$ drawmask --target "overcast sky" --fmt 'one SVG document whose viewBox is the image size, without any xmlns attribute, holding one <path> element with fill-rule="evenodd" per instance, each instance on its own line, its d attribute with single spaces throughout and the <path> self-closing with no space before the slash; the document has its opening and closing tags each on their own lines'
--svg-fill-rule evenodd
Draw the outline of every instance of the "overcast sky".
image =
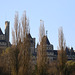
<svg viewBox="0 0 75 75">
<path fill-rule="evenodd" d="M 47 35 L 50 41 L 50 44 L 51 42 L 54 46 L 54 49 L 57 49 L 58 43 L 58 28 L 62 26 L 63 28 L 64 34 L 66 41 L 66 45 L 70 47 L 72 46 L 75 50 L 75 0 L 0 0 L 0 26 L 3 32 L 5 31 L 5 21 L 10 21 L 10 40 L 12 43 L 12 33 L 11 33 L 14 23 L 14 16 L 16 11 L 18 11 L 19 15 L 19 20 L 20 20 L 22 15 L 25 10 L 27 14 L 27 17 L 29 17 L 30 23 L 30 30 L 32 37 L 35 37 L 36 38 L 36 42 L 40 41 L 39 40 L 38 35 L 39 37 L 39 32 L 40 20 L 41 18 L 44 22 L 45 28 L 46 31 L 47 29 L 48 33 Z"/>
</svg>

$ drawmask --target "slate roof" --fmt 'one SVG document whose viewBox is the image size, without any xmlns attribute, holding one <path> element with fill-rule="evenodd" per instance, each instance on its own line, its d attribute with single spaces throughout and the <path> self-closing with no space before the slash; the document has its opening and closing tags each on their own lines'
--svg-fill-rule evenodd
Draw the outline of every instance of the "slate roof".
<svg viewBox="0 0 75 75">
<path fill-rule="evenodd" d="M 43 36 L 43 40 L 45 38 L 46 40 L 46 44 L 49 45 L 50 45 L 50 43 L 47 36 Z"/>
<path fill-rule="evenodd" d="M 75 53 L 73 49 L 68 49 L 70 48 L 66 47 L 66 54 L 69 55 L 74 55 Z"/>
<path fill-rule="evenodd" d="M 30 32 L 28 35 L 28 38 L 32 38 Z"/>
<path fill-rule="evenodd" d="M 34 42 L 32 37 L 30 33 L 28 34 L 28 38 L 30 38 L 30 42 L 33 43 Z"/>
<path fill-rule="evenodd" d="M 46 44 L 50 45 L 50 43 L 47 36 L 46 37 Z"/>
<path fill-rule="evenodd" d="M 0 27 L 0 35 L 4 34 L 3 33 Z"/>
<path fill-rule="evenodd" d="M 70 49 L 66 47 L 66 54 L 70 55 Z"/>
</svg>

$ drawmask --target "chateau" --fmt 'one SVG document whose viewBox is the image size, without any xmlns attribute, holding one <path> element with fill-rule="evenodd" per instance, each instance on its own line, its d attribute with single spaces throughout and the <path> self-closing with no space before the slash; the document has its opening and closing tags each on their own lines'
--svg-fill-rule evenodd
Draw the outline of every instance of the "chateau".
<svg viewBox="0 0 75 75">
<path fill-rule="evenodd" d="M 3 50 L 6 48 L 11 46 L 10 42 L 9 41 L 9 33 L 10 23 L 11 22 L 7 21 L 5 23 L 5 33 L 4 35 L 2 31 L 0 27 L 0 54 L 2 51 Z M 58 52 L 57 51 L 59 50 L 54 50 L 54 48 L 52 44 L 50 42 L 47 36 L 48 35 L 44 36 L 46 39 L 46 49 L 48 60 L 52 61 L 57 59 Z M 31 46 L 31 50 L 32 58 L 33 62 L 36 63 L 37 56 L 38 44 L 36 48 L 35 47 L 35 38 L 32 37 L 30 33 L 28 34 L 28 38 L 30 38 L 31 45 L 29 46 Z M 67 46 L 66 48 L 66 53 L 68 57 L 68 60 L 75 60 L 75 53 L 72 47 L 70 50 Z"/>
</svg>

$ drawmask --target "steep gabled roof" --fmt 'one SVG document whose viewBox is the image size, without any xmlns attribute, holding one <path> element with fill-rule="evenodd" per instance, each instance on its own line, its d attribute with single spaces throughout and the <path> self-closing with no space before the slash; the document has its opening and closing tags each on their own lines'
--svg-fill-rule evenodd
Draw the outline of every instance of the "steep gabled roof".
<svg viewBox="0 0 75 75">
<path fill-rule="evenodd" d="M 0 27 L 0 35 L 4 34 L 3 33 Z"/>
<path fill-rule="evenodd" d="M 50 45 L 50 43 L 47 36 L 46 37 L 46 44 Z"/>
<path fill-rule="evenodd" d="M 32 37 L 30 33 L 28 33 L 27 36 L 30 40 L 31 44 L 32 43 L 34 42 Z"/>
<path fill-rule="evenodd" d="M 43 42 L 45 40 L 47 45 L 50 45 L 50 43 L 47 36 L 43 36 L 42 38 Z"/>
</svg>

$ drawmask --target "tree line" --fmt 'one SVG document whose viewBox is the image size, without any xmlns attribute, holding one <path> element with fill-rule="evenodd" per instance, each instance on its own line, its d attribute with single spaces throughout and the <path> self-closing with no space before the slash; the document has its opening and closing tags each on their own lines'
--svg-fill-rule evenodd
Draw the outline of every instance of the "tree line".
<svg viewBox="0 0 75 75">
<path fill-rule="evenodd" d="M 59 41 L 58 50 L 58 55 L 57 60 L 53 61 L 48 60 L 46 49 L 47 48 L 46 44 L 47 46 L 46 41 L 46 37 L 44 23 L 41 19 L 40 22 L 39 37 L 39 42 L 37 50 L 37 58 L 36 63 L 37 64 L 33 65 L 34 63 L 32 61 L 33 58 L 31 52 L 31 46 L 30 42 L 31 43 L 30 39 L 28 35 L 30 32 L 29 24 L 29 20 L 26 15 L 26 12 L 24 12 L 22 18 L 21 17 L 21 22 L 19 21 L 19 17 L 18 13 L 15 14 L 14 23 L 14 28 L 12 30 L 12 41 L 13 43 L 11 47 L 9 47 L 0 54 L 0 75 L 75 75 L 75 62 L 73 61 L 67 61 L 67 57 L 65 49 L 66 49 L 66 43 L 64 37 L 64 35 L 62 27 L 59 28 L 58 35 L 58 43 Z"/>
</svg>

